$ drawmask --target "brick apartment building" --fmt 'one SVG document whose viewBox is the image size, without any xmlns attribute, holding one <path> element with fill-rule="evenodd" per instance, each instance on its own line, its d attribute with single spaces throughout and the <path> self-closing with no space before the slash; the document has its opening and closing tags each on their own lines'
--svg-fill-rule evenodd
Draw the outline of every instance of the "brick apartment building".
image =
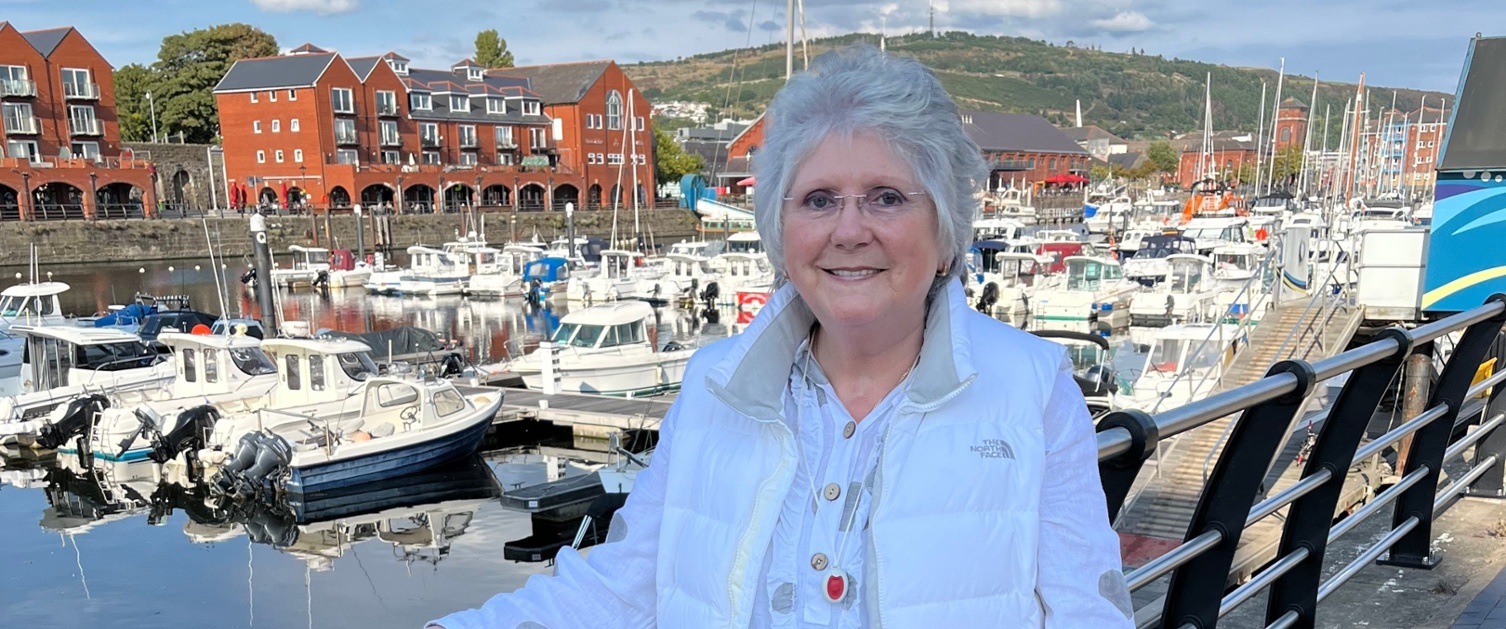
<svg viewBox="0 0 1506 629">
<path fill-rule="evenodd" d="M 583 208 L 611 207 L 614 194 L 627 207 L 636 176 L 640 203 L 653 201 L 653 136 L 648 120 L 649 105 L 614 62 L 605 61 L 487 70 L 466 59 L 443 71 L 414 68 L 400 54 L 348 58 L 307 44 L 282 56 L 237 61 L 216 88 L 228 179 L 244 203 L 288 204 L 303 201 L 319 209 L 390 204 L 402 211 L 457 210 L 462 207 L 494 207 L 539 210 L 572 202 Z"/>
<path fill-rule="evenodd" d="M 150 213 L 155 205 L 154 174 L 149 164 L 121 151 L 111 64 L 73 27 L 23 32 L 0 20 L 0 141 L 0 220 L 139 217 Z"/>
</svg>

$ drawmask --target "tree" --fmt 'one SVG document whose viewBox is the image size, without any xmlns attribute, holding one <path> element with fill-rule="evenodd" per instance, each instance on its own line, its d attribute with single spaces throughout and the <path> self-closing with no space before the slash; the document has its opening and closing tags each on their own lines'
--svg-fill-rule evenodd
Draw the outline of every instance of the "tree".
<svg viewBox="0 0 1506 629">
<path fill-rule="evenodd" d="M 478 32 L 475 41 L 475 54 L 473 61 L 486 68 L 506 68 L 514 66 L 514 56 L 507 48 L 507 41 L 500 37 L 497 29 L 488 29 Z"/>
<path fill-rule="evenodd" d="M 134 142 L 147 141 L 151 139 L 151 129 L 150 108 L 144 95 L 153 89 L 155 75 L 148 67 L 138 64 L 131 64 L 114 71 L 115 96 L 121 137 L 123 141 Z"/>
<path fill-rule="evenodd" d="M 1180 158 L 1168 141 L 1154 141 L 1147 146 L 1146 156 L 1150 164 L 1154 166 L 1157 172 L 1176 172 L 1180 165 Z"/>
<path fill-rule="evenodd" d="M 700 173 L 706 166 L 701 156 L 687 153 L 677 144 L 669 133 L 656 127 L 654 131 L 656 143 L 655 158 L 656 181 L 660 186 L 680 181 L 684 175 Z"/>
<path fill-rule="evenodd" d="M 164 137 L 182 135 L 185 142 L 212 143 L 218 135 L 219 124 L 213 88 L 226 74 L 233 63 L 241 58 L 277 55 L 278 47 L 274 36 L 249 25 L 234 22 L 164 37 L 154 69 L 157 76 L 152 83 L 160 131 Z"/>
</svg>

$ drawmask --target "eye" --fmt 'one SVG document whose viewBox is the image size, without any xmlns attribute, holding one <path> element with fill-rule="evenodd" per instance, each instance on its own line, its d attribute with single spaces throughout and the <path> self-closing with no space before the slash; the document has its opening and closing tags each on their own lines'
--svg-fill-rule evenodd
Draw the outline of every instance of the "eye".
<svg viewBox="0 0 1506 629">
<path fill-rule="evenodd" d="M 881 188 L 873 191 L 869 196 L 871 202 L 875 207 L 886 208 L 895 208 L 904 205 L 907 201 L 906 197 L 895 189 Z"/>
<path fill-rule="evenodd" d="M 828 210 L 838 205 L 838 201 L 834 195 L 828 191 L 817 191 L 809 194 L 805 197 L 804 206 L 811 209 L 818 210 Z"/>
</svg>

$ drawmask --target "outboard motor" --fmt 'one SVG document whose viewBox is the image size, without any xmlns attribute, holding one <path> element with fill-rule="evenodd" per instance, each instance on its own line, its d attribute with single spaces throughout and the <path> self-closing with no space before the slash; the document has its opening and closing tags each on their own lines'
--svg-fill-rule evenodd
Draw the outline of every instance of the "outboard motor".
<svg viewBox="0 0 1506 629">
<path fill-rule="evenodd" d="M 329 272 L 325 270 L 319 270 L 313 280 L 312 285 L 317 288 L 328 288 L 330 284 L 330 279 Z"/>
<path fill-rule="evenodd" d="M 986 314 L 990 312 L 999 299 L 1000 291 L 998 286 L 995 282 L 991 282 L 984 287 L 976 308 L 978 311 Z"/>
<path fill-rule="evenodd" d="M 241 283 L 250 286 L 254 286 L 255 280 L 255 268 L 248 268 L 239 278 Z"/>
<path fill-rule="evenodd" d="M 248 537 L 254 543 L 267 544 L 277 548 L 286 548 L 297 542 L 299 535 L 298 527 L 292 519 L 273 512 L 265 507 L 255 509 L 254 513 L 244 522 Z"/>
<path fill-rule="evenodd" d="M 708 308 L 714 308 L 717 300 L 720 295 L 718 282 L 712 281 L 707 284 L 704 291 L 700 294 L 701 300 L 705 303 Z"/>
<path fill-rule="evenodd" d="M 448 376 L 459 375 L 464 371 L 465 365 L 464 359 L 458 354 L 450 353 L 445 356 L 442 362 L 442 366 L 441 375 Z"/>
<path fill-rule="evenodd" d="M 1075 378 L 1082 392 L 1085 397 L 1100 397 L 1112 394 L 1118 391 L 1117 379 L 1113 369 L 1107 365 L 1095 365 L 1087 369 L 1083 375 Z"/>
<path fill-rule="evenodd" d="M 529 304 L 534 307 L 538 307 L 543 303 L 542 279 L 535 277 L 530 279 L 528 289 L 526 293 L 526 299 Z"/>
<path fill-rule="evenodd" d="M 211 486 L 222 493 L 233 493 L 243 497 L 254 494 L 257 486 L 275 472 L 286 468 L 292 457 L 291 447 L 279 437 L 257 433 L 252 433 L 242 437 L 235 456 L 220 470 Z"/>
<path fill-rule="evenodd" d="M 198 472 L 197 457 L 198 451 L 206 446 L 208 437 L 221 415 L 218 409 L 211 405 L 202 405 L 182 411 L 179 415 L 177 426 L 165 435 L 159 435 L 154 439 L 149 457 L 160 465 L 174 459 L 180 453 L 184 453 L 190 476 L 196 476 Z M 121 444 L 122 452 L 130 446 L 130 439 Z"/>
<path fill-rule="evenodd" d="M 77 398 L 70 402 L 59 421 L 42 427 L 36 443 L 46 449 L 56 449 L 69 441 L 72 437 L 78 437 L 80 454 L 90 451 L 88 444 L 90 432 L 97 414 L 110 407 L 110 400 L 102 394 L 93 394 L 86 397 Z"/>
</svg>

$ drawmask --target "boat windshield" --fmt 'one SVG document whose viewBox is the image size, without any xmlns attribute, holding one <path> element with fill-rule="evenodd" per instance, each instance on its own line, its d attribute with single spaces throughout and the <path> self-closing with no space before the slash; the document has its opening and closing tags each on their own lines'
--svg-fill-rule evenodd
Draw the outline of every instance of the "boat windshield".
<svg viewBox="0 0 1506 629">
<path fill-rule="evenodd" d="M 1015 277 L 1033 275 L 1036 273 L 1036 262 L 1034 259 L 1014 258 L 1007 258 L 999 255 L 997 262 L 997 271 L 1001 276 L 1008 277 Z"/>
<path fill-rule="evenodd" d="M 272 374 L 277 372 L 274 362 L 258 347 L 240 348 L 227 350 L 229 355 L 236 368 L 248 375 L 252 376 Z"/>
<path fill-rule="evenodd" d="M 563 346 L 590 348 L 595 347 L 605 328 L 600 325 L 584 325 L 576 323 L 562 323 L 551 340 L 557 344 Z"/>
<path fill-rule="evenodd" d="M 368 377 L 377 373 L 379 369 L 366 351 L 337 354 L 337 361 L 344 372 L 352 379 L 358 381 L 363 381 Z"/>
<path fill-rule="evenodd" d="M 1122 270 L 1116 265 L 1106 265 L 1101 262 L 1093 260 L 1069 260 L 1067 266 L 1068 279 L 1067 290 L 1086 291 L 1097 290 L 1104 280 L 1117 280 L 1122 278 Z"/>
<path fill-rule="evenodd" d="M 735 239 L 727 240 L 726 252 L 731 253 L 762 253 L 763 249 L 761 240 L 753 239 L 747 240 Z"/>
<path fill-rule="evenodd" d="M 159 356 L 145 345 L 138 341 L 110 343 L 77 346 L 74 368 L 101 371 L 116 371 L 150 366 Z"/>
<path fill-rule="evenodd" d="M 1072 362 L 1074 373 L 1081 375 L 1091 368 L 1108 362 L 1107 352 L 1098 345 L 1089 343 L 1073 343 L 1064 345 L 1068 359 Z"/>
<path fill-rule="evenodd" d="M 13 295 L 0 297 L 0 316 L 9 317 L 18 317 L 49 315 L 56 314 L 53 300 L 24 296 Z"/>
<path fill-rule="evenodd" d="M 1148 358 L 1148 371 L 1154 371 L 1175 373 L 1187 370 L 1204 369 L 1217 366 L 1221 354 L 1220 343 L 1216 340 L 1192 339 L 1157 339 Z"/>
<path fill-rule="evenodd" d="M 1253 256 L 1246 254 L 1217 254 L 1215 257 L 1215 262 L 1217 269 L 1225 271 L 1248 271 L 1253 269 L 1255 265 Z"/>
<path fill-rule="evenodd" d="M 1172 265 L 1170 274 L 1171 284 L 1171 291 L 1176 292 L 1189 292 L 1197 288 L 1202 279 L 1203 269 L 1201 264 L 1179 260 Z"/>
</svg>

